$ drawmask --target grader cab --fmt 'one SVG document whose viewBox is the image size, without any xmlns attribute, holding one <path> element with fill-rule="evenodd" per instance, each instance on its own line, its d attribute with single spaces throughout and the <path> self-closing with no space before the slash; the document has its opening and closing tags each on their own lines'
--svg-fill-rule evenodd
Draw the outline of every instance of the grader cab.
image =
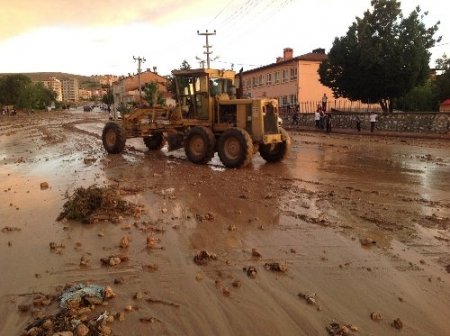
<svg viewBox="0 0 450 336">
<path fill-rule="evenodd" d="M 231 168 L 239 168 L 248 165 L 257 151 L 267 162 L 277 162 L 285 158 L 289 151 L 291 140 L 287 132 L 279 125 L 278 100 L 265 98 L 251 99 L 236 98 L 235 72 L 226 70 L 205 69 L 173 70 L 177 91 L 177 104 L 174 108 L 164 107 L 156 107 L 145 109 L 138 109 L 124 116 L 121 122 L 116 121 L 108 122 L 104 127 L 102 136 L 103 144 L 108 153 L 115 154 L 123 152 L 127 138 L 142 137 L 145 144 L 150 150 L 160 150 L 168 141 L 170 150 L 184 147 L 187 158 L 193 163 L 202 164 L 208 163 L 217 151 L 224 166 Z"/>
</svg>

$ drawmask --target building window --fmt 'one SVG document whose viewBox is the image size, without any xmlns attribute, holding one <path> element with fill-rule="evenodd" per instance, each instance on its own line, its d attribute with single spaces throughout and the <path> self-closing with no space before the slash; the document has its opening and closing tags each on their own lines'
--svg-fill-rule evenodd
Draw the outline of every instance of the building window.
<svg viewBox="0 0 450 336">
<path fill-rule="evenodd" d="M 256 77 L 252 77 L 252 86 L 255 87 L 257 86 Z"/>
<path fill-rule="evenodd" d="M 283 70 L 282 73 L 282 82 L 284 82 L 282 83 L 287 82 L 288 78 L 288 70 Z"/>
<path fill-rule="evenodd" d="M 258 85 L 261 86 L 263 85 L 263 76 L 261 75 L 259 75 L 258 80 Z"/>
<path fill-rule="evenodd" d="M 297 68 L 295 67 L 296 68 L 291 68 L 290 71 L 290 79 L 293 80 L 297 79 Z"/>
<path fill-rule="evenodd" d="M 286 96 L 282 96 L 279 98 L 281 98 L 280 100 L 281 106 L 286 106 L 288 103 L 288 97 Z"/>
<path fill-rule="evenodd" d="M 266 76 L 266 83 L 267 85 L 271 85 L 272 83 L 272 74 L 270 73 L 269 72 Z"/>
<path fill-rule="evenodd" d="M 275 84 L 281 83 L 280 82 L 280 75 L 279 71 L 276 71 L 275 74 Z"/>
<path fill-rule="evenodd" d="M 291 106 L 295 106 L 297 103 L 297 96 L 296 94 L 294 95 L 290 95 L 289 98 L 289 102 Z"/>
<path fill-rule="evenodd" d="M 251 81 L 252 80 L 248 79 L 246 81 L 246 88 L 249 89 L 251 88 Z"/>
</svg>

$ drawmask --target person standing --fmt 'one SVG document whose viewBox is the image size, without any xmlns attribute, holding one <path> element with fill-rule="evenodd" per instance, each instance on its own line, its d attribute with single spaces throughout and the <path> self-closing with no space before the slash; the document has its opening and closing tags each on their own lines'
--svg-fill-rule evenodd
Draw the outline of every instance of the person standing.
<svg viewBox="0 0 450 336">
<path fill-rule="evenodd" d="M 327 111 L 327 104 L 328 98 L 325 92 L 322 98 L 322 109 L 324 113 Z"/>
<path fill-rule="evenodd" d="M 326 112 L 324 113 L 325 129 L 327 133 L 330 133 L 331 131 L 331 114 L 330 112 Z"/>
<path fill-rule="evenodd" d="M 320 105 L 319 105 L 315 113 L 315 126 L 318 130 L 320 127 L 320 117 L 321 119 L 320 112 Z"/>
<path fill-rule="evenodd" d="M 359 116 L 356 116 L 356 127 L 359 133 L 361 130 L 361 120 Z"/>
<path fill-rule="evenodd" d="M 377 114 L 373 112 L 370 115 L 371 131 L 372 132 L 374 132 L 376 121 L 377 123 Z"/>
<path fill-rule="evenodd" d="M 293 124 L 298 125 L 299 123 L 299 115 L 300 109 L 298 104 L 297 104 L 294 111 L 293 116 Z"/>
</svg>

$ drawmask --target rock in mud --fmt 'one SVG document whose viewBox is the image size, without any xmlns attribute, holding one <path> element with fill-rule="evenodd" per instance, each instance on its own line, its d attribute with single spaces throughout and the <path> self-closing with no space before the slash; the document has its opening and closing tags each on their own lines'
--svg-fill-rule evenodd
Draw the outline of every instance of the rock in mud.
<svg viewBox="0 0 450 336">
<path fill-rule="evenodd" d="M 49 186 L 48 182 L 44 182 L 40 183 L 40 188 L 41 190 L 45 190 L 49 188 Z"/>
<path fill-rule="evenodd" d="M 394 328 L 399 329 L 399 330 L 403 328 L 403 323 L 401 319 L 399 318 L 395 318 L 397 319 L 393 320 L 392 325 Z"/>
<path fill-rule="evenodd" d="M 85 325 L 81 323 L 76 327 L 74 332 L 74 336 L 87 336 L 90 332 L 89 328 Z"/>
<path fill-rule="evenodd" d="M 354 326 L 348 324 L 344 324 L 342 325 L 336 322 L 331 322 L 326 328 L 327 331 L 330 336 L 344 336 L 351 335 L 351 330 L 353 331 L 357 331 L 358 329 Z"/>
<path fill-rule="evenodd" d="M 370 315 L 371 319 L 374 321 L 378 321 L 382 320 L 382 316 L 380 312 L 372 312 Z"/>
<path fill-rule="evenodd" d="M 128 260 L 128 257 L 119 255 L 111 255 L 111 256 L 104 258 L 102 258 L 100 259 L 103 265 L 108 266 L 115 266 L 119 264 Z"/>
<path fill-rule="evenodd" d="M 317 305 L 317 294 L 315 293 L 298 293 L 298 296 L 301 298 L 305 299 L 306 302 L 311 305 Z"/>
<path fill-rule="evenodd" d="M 256 278 L 257 272 L 256 268 L 253 266 L 247 266 L 249 267 L 244 267 L 243 269 L 244 273 L 245 271 L 248 277 L 253 279 Z"/>
<path fill-rule="evenodd" d="M 201 251 L 199 251 L 194 257 L 194 262 L 198 265 L 205 265 L 209 263 L 209 261 L 213 260 L 217 260 L 217 258 L 216 254 L 212 253 L 207 252 L 209 251 L 203 250 Z"/>
<path fill-rule="evenodd" d="M 266 270 L 269 270 L 275 272 L 279 272 L 283 273 L 287 272 L 287 268 L 286 264 L 281 264 L 277 262 L 272 262 L 274 263 L 265 263 L 264 267 L 265 267 Z"/>
<path fill-rule="evenodd" d="M 120 247 L 123 248 L 128 248 L 130 241 L 128 237 L 126 236 L 125 236 L 121 238 L 120 243 Z"/>
<path fill-rule="evenodd" d="M 376 245 L 376 241 L 371 238 L 361 238 L 360 241 L 361 245 L 367 247 L 371 246 Z"/>
<path fill-rule="evenodd" d="M 260 252 L 255 248 L 252 248 L 252 256 L 256 258 L 261 258 L 262 256 Z"/>
</svg>

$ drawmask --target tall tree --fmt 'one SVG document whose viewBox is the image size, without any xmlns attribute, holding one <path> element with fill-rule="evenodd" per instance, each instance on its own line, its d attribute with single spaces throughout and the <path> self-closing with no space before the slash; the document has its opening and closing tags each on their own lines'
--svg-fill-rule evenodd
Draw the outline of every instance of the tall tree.
<svg viewBox="0 0 450 336">
<path fill-rule="evenodd" d="M 0 102 L 5 105 L 16 105 L 18 102 L 24 90 L 32 83 L 30 78 L 24 75 L 20 74 L 15 74 L 13 75 L 8 75 L 2 78 L 0 86 Z"/>
<path fill-rule="evenodd" d="M 450 99 L 450 60 L 445 54 L 436 61 L 437 65 L 436 70 L 440 72 L 436 77 L 435 86 L 437 99 L 439 103 L 447 99 Z"/>
<path fill-rule="evenodd" d="M 405 18 L 402 13 L 399 0 L 372 0 L 371 4 L 373 8 L 365 12 L 362 18 L 357 17 L 355 22 L 350 26 L 346 36 L 335 38 L 327 59 L 319 68 L 320 82 L 331 88 L 335 96 L 371 103 L 379 102 L 384 112 L 392 112 L 394 99 L 403 96 L 415 87 L 424 83 L 429 75 L 430 50 L 440 38 L 435 39 L 434 36 L 438 28 L 439 22 L 427 29 L 422 21 L 427 12 L 422 14 L 419 6 Z"/>
</svg>

